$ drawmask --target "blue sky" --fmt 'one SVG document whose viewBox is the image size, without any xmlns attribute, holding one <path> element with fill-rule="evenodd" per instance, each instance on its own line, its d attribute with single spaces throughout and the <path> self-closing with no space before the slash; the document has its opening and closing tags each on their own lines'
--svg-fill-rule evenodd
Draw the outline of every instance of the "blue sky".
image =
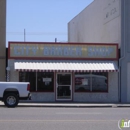
<svg viewBox="0 0 130 130">
<path fill-rule="evenodd" d="M 7 0 L 7 5 L 6 34 L 6 43 L 8 43 L 8 41 L 24 41 L 24 28 L 25 30 L 25 39 L 26 41 L 49 42 L 54 42 L 56 37 L 58 42 L 66 42 L 68 38 L 67 37 L 67 26 L 68 22 L 72 19 L 78 14 L 94 0 Z"/>
</svg>

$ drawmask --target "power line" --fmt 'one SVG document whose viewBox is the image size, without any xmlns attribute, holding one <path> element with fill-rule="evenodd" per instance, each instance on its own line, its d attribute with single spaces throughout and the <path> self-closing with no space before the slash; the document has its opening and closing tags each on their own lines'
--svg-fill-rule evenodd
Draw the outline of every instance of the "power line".
<svg viewBox="0 0 130 130">
<path fill-rule="evenodd" d="M 26 32 L 26 35 L 67 35 L 67 33 L 65 32 Z M 25 33 L 23 32 L 6 32 L 7 35 L 23 35 Z"/>
</svg>

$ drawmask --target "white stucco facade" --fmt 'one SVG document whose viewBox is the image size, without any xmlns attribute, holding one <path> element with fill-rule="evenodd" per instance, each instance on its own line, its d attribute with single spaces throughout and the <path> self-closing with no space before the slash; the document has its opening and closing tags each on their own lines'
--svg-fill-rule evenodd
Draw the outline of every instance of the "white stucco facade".
<svg viewBox="0 0 130 130">
<path fill-rule="evenodd" d="M 104 102 L 113 103 L 117 103 L 119 101 L 118 86 L 118 72 L 108 72 L 108 92 L 75 92 L 74 89 L 74 85 L 73 83 L 72 92 L 73 90 L 72 95 L 72 101 L 75 102 L 94 102 L 92 103 L 96 102 L 98 103 L 99 102 L 106 103 Z M 56 100 L 56 86 L 54 83 L 54 92 L 31 92 L 32 97 L 32 101 L 49 102 L 55 102 Z M 19 71 L 16 71 L 14 65 L 17 60 L 13 59 L 9 59 L 8 62 L 8 64 L 10 68 L 10 72 L 9 81 L 19 82 Z M 23 62 L 22 59 L 21 62 Z M 29 62 L 29 60 L 26 61 Z M 42 59 L 41 62 L 43 62 Z M 116 63 L 117 65 L 117 62 Z"/>
<path fill-rule="evenodd" d="M 130 46 L 130 42 L 129 44 L 130 39 L 129 34 L 130 36 L 130 25 L 129 27 L 130 21 L 130 14 L 129 10 L 130 6 L 130 0 L 94 0 L 93 2 L 84 9 L 68 23 L 68 41 L 71 42 L 96 43 L 118 43 L 119 45 L 119 71 L 120 69 L 119 74 L 118 80 L 119 84 L 119 101 L 122 102 L 127 103 L 125 102 L 130 103 L 130 79 L 129 81 L 130 73 Z"/>
<path fill-rule="evenodd" d="M 71 20 L 69 21 L 68 26 L 68 42 L 90 43 L 109 43 L 113 44 L 114 43 L 118 43 L 119 46 L 117 47 L 121 48 L 121 0 L 94 0 L 93 2 L 84 9 Z M 75 99 L 80 101 L 83 100 L 89 101 L 96 102 L 97 99 L 101 101 L 111 102 L 114 101 L 120 101 L 120 90 L 119 77 L 119 73 L 109 73 L 109 93 L 100 94 L 98 93 L 90 93 L 85 96 L 86 97 L 84 100 L 84 94 L 75 93 L 74 95 Z M 78 96 L 78 100 L 77 98 Z"/>
<path fill-rule="evenodd" d="M 89 5 L 81 12 L 71 20 L 68 24 L 68 42 L 81 42 L 92 43 L 90 42 L 97 43 L 119 43 L 119 47 L 120 46 L 121 40 L 121 15 L 120 0 L 95 0 Z"/>
</svg>

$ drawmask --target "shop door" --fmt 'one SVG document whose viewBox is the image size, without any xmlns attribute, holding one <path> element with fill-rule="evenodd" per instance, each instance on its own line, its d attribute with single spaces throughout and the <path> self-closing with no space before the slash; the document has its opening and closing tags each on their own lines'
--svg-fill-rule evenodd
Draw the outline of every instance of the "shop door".
<svg viewBox="0 0 130 130">
<path fill-rule="evenodd" d="M 56 91 L 56 99 L 59 100 L 71 100 L 72 98 L 72 80 L 71 76 L 72 78 L 71 73 L 58 73 L 57 75 L 56 88 L 57 88 Z"/>
</svg>

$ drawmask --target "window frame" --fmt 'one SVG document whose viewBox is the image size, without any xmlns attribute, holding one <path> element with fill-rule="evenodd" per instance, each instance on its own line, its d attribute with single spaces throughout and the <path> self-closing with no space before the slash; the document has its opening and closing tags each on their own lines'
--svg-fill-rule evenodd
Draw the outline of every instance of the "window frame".
<svg viewBox="0 0 130 130">
<path fill-rule="evenodd" d="M 53 73 L 52 76 L 53 74 L 53 84 L 52 82 L 53 86 L 53 90 L 47 91 L 46 90 L 44 91 L 40 90 L 42 91 L 38 91 L 38 86 L 37 88 L 38 84 L 37 86 L 38 81 L 37 80 L 38 76 L 38 72 L 34 71 L 36 72 L 34 72 L 36 76 L 35 81 L 36 81 L 35 84 L 35 91 L 30 90 L 32 91 L 29 92 L 54 92 L 54 81 L 55 83 L 54 79 L 55 81 L 54 76 L 55 78 L 54 73 L 55 72 L 43 72 L 44 73 Z M 23 82 L 21 81 L 20 80 L 20 73 L 22 72 L 27 73 L 31 71 L 25 71 L 27 72 L 21 71 L 19 71 L 19 82 Z M 25 81 L 28 82 L 30 81 Z M 31 86 L 30 85 L 30 87 L 31 87 Z M 41 72 L 41 73 L 42 73 L 42 72 Z"/>
<path fill-rule="evenodd" d="M 81 75 L 79 74 L 85 74 L 85 72 L 81 73 L 83 72 L 79 73 L 81 72 L 77 73 L 74 73 L 74 92 L 77 93 L 108 93 L 108 84 L 109 86 L 108 82 L 109 84 L 108 72 L 95 72 L 98 73 L 106 73 L 107 81 L 107 90 L 105 91 L 93 91 L 92 85 L 93 87 L 92 82 L 92 76 L 90 76 L 90 88 L 89 86 L 90 90 L 89 92 L 88 90 L 82 91 L 76 90 L 75 87 L 76 86 L 75 83 L 75 75 L 77 74 Z M 89 72 L 89 74 L 92 74 L 94 72 Z"/>
</svg>

